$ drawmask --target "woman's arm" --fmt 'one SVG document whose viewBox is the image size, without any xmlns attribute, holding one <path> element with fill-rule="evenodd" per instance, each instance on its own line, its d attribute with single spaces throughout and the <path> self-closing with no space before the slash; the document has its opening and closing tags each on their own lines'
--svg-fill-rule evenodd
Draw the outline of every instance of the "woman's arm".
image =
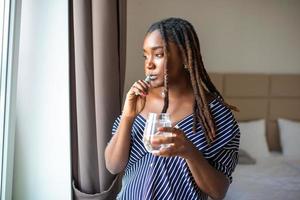
<svg viewBox="0 0 300 200">
<path fill-rule="evenodd" d="M 122 116 L 121 119 L 119 126 L 116 132 L 107 146 L 105 150 L 105 156 L 106 166 L 109 171 L 113 174 L 115 174 L 119 173 L 124 170 L 128 161 L 130 146 L 131 129 L 134 118 L 130 117 Z"/>
<path fill-rule="evenodd" d="M 229 179 L 221 172 L 217 170 L 212 166 L 208 163 L 208 162 L 203 156 L 199 150 L 194 147 L 193 147 L 191 151 L 190 152 L 186 154 L 185 159 L 194 178 L 194 179 L 198 186 L 200 188 L 211 197 L 214 199 L 222 199 L 225 197 L 227 190 L 229 186 Z"/>
<path fill-rule="evenodd" d="M 146 101 L 146 97 L 150 84 L 142 80 L 138 80 L 140 81 L 135 82 L 128 92 L 125 101 L 121 118 L 120 123 L 116 132 L 107 146 L 105 150 L 105 161 L 107 169 L 113 174 L 117 174 L 124 170 L 127 164 L 129 155 L 130 147 L 130 141 L 132 125 L 137 114 L 143 110 Z"/>
<path fill-rule="evenodd" d="M 227 190 L 229 186 L 229 181 L 227 177 L 223 173 L 219 171 L 209 164 L 207 160 L 203 156 L 200 151 L 196 148 L 192 142 L 187 139 L 184 134 L 180 129 L 163 127 L 158 130 L 164 132 L 172 132 L 173 137 L 168 137 L 156 139 L 151 140 L 153 145 L 164 144 L 168 144 L 172 143 L 172 147 L 162 149 L 154 155 L 167 157 L 174 156 L 179 156 L 185 159 L 196 183 L 200 189 L 214 199 L 222 199 L 225 197 Z"/>
</svg>

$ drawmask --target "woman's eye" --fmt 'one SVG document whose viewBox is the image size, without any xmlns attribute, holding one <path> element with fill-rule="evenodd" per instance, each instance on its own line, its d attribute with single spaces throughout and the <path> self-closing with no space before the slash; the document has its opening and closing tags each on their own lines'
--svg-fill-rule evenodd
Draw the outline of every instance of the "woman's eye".
<svg viewBox="0 0 300 200">
<path fill-rule="evenodd" d="M 160 58 L 164 57 L 163 56 L 162 52 L 161 54 L 155 54 L 156 57 Z"/>
</svg>

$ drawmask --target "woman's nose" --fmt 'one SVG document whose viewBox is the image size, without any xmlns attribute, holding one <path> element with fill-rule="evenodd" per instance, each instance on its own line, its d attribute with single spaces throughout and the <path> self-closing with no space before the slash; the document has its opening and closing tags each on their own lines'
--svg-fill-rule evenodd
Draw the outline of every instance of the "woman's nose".
<svg viewBox="0 0 300 200">
<path fill-rule="evenodd" d="M 146 59 L 145 66 L 146 64 L 146 68 L 151 69 L 155 68 L 155 64 L 154 64 L 152 59 L 150 57 L 147 61 Z"/>
</svg>

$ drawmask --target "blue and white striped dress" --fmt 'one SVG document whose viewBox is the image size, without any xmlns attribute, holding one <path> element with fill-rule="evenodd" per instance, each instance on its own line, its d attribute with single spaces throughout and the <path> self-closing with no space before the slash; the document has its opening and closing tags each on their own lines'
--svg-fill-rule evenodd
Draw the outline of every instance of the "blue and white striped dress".
<svg viewBox="0 0 300 200">
<path fill-rule="evenodd" d="M 199 189 L 194 180 L 187 164 L 183 158 L 177 157 L 164 157 L 154 156 L 146 150 L 143 144 L 143 132 L 146 120 L 139 114 L 133 123 L 131 137 L 131 145 L 129 158 L 122 181 L 122 188 L 116 199 L 129 200 L 197 200 L 208 199 L 207 195 Z M 213 166 L 218 170 L 222 172 L 232 181 L 231 175 L 238 161 L 238 153 L 240 133 L 238 126 L 231 111 L 216 99 L 209 104 L 217 128 L 215 141 L 209 147 L 207 143 L 200 124 L 197 125 L 196 133 L 193 133 L 193 114 L 187 116 L 176 124 L 186 135 L 187 138 L 201 151 L 203 155 L 209 162 Z M 116 133 L 120 120 L 120 115 L 113 125 L 112 133 Z"/>
</svg>

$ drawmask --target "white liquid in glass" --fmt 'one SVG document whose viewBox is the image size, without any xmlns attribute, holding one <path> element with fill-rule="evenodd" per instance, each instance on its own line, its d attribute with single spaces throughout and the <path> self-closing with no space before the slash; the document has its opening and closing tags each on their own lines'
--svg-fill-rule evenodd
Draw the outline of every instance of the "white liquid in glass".
<svg viewBox="0 0 300 200">
<path fill-rule="evenodd" d="M 149 112 L 148 117 L 144 131 L 143 140 L 144 145 L 147 151 L 153 153 L 158 152 L 160 149 L 169 147 L 171 145 L 169 144 L 164 144 L 153 146 L 151 143 L 152 139 L 154 138 L 167 137 L 171 137 L 172 135 L 172 133 L 168 132 L 159 132 L 156 130 L 160 127 L 172 127 L 170 117 L 168 113 L 163 113 L 159 114 L 155 113 L 150 113 Z"/>
</svg>

